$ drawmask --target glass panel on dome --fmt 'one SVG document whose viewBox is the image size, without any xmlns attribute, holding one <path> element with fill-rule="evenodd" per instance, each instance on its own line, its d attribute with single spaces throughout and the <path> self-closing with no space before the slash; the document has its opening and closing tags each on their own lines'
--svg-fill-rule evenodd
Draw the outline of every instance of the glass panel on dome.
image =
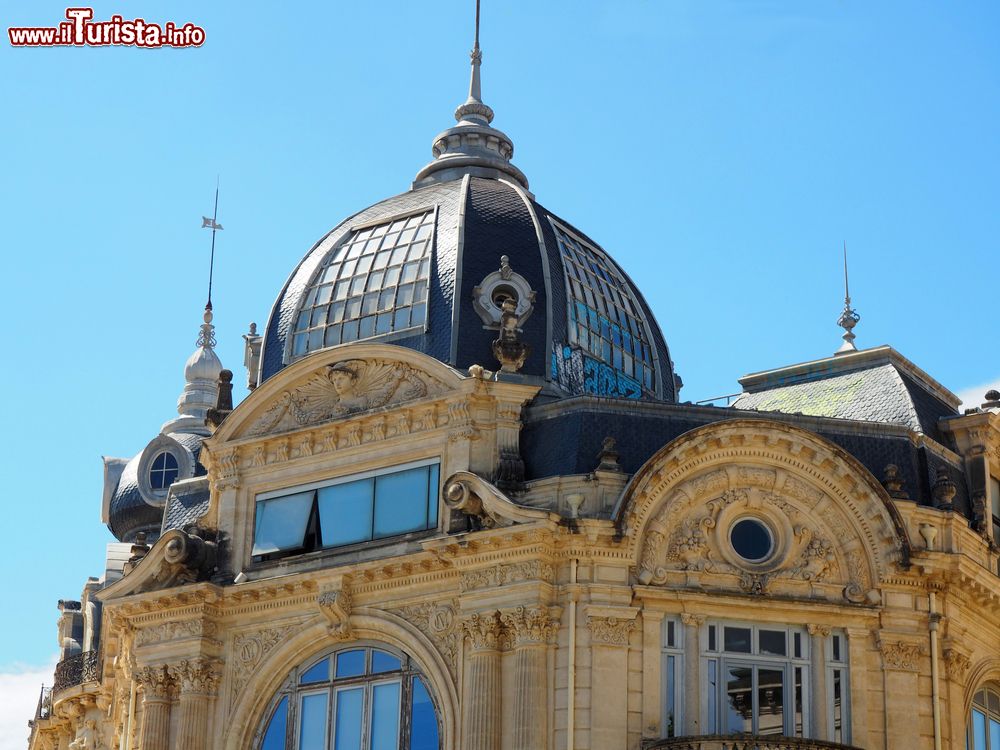
<svg viewBox="0 0 1000 750">
<path fill-rule="evenodd" d="M 336 248 L 331 251 L 316 272 L 307 292 L 292 331 L 292 356 L 296 358 L 323 347 L 386 334 L 424 325 L 430 267 L 431 237 L 435 220 L 433 210 L 353 232 Z M 396 294 L 397 283 L 414 284 L 404 293 Z M 328 334 L 327 328 L 335 324 L 344 324 L 333 334 Z"/>
<path fill-rule="evenodd" d="M 645 323 L 633 298 L 630 285 L 601 251 L 553 223 L 564 264 L 570 323 L 568 330 L 569 343 L 582 352 L 584 376 L 581 390 L 599 395 L 639 399 L 643 393 L 652 391 L 653 381 L 651 354 Z"/>
</svg>

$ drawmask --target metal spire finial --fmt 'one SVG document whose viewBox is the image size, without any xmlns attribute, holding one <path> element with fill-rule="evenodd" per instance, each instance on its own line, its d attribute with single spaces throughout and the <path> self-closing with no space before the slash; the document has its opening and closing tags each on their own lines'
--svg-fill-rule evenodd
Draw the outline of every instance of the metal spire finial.
<svg viewBox="0 0 1000 750">
<path fill-rule="evenodd" d="M 223 230 L 223 226 L 217 223 L 217 217 L 219 194 L 219 179 L 217 175 L 217 184 L 215 194 L 213 217 L 210 218 L 203 216 L 202 228 L 210 228 L 212 232 L 209 276 L 208 283 L 208 295 L 203 318 L 203 323 L 197 341 L 197 346 L 204 348 L 212 348 L 217 344 L 214 336 L 212 296 L 212 290 L 214 270 L 214 257 L 216 232 Z"/>
<path fill-rule="evenodd" d="M 860 320 L 860 316 L 851 306 L 851 299 L 849 291 L 849 284 L 846 240 L 843 251 L 845 294 L 845 306 L 837 322 L 838 326 L 842 327 L 845 331 L 842 337 L 844 342 L 835 354 L 843 354 L 857 351 L 854 341 L 856 337 L 852 330 Z"/>
<path fill-rule="evenodd" d="M 493 110 L 482 102 L 481 83 L 481 71 L 482 53 L 479 42 L 480 22 L 480 0 L 476 0 L 476 7 L 474 45 L 470 54 L 472 67 L 468 99 L 456 109 L 455 114 L 456 122 L 469 121 L 488 125 L 492 120 L 494 116 Z"/>
</svg>

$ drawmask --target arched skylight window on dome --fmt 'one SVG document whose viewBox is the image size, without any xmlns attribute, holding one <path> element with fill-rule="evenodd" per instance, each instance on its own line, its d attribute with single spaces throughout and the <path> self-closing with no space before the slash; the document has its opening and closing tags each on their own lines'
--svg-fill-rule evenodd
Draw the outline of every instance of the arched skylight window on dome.
<svg viewBox="0 0 1000 750">
<path fill-rule="evenodd" d="M 150 466 L 149 475 L 150 485 L 152 489 L 157 491 L 167 489 L 178 478 L 179 470 L 178 462 L 175 456 L 168 451 L 163 451 L 155 457 Z"/>
<path fill-rule="evenodd" d="M 427 319 L 427 302 L 434 222 L 434 211 L 427 211 L 376 225 L 356 229 L 324 259 L 305 295 L 294 326 L 291 356 L 297 358 L 313 351 L 347 342 L 413 329 L 422 329 Z"/>
<path fill-rule="evenodd" d="M 629 284 L 600 251 L 553 222 L 554 228 L 564 263 L 568 304 L 568 336 L 570 345 L 578 348 L 584 355 L 584 386 L 586 391 L 600 395 L 640 398 L 643 392 L 655 391 L 655 378 L 653 352 L 643 314 L 631 291 Z"/>
<path fill-rule="evenodd" d="M 438 750 L 440 742 L 438 722 L 432 698 L 425 682 L 409 657 L 378 648 L 347 648 L 312 660 L 294 670 L 276 697 L 261 732 L 257 750 Z"/>
</svg>

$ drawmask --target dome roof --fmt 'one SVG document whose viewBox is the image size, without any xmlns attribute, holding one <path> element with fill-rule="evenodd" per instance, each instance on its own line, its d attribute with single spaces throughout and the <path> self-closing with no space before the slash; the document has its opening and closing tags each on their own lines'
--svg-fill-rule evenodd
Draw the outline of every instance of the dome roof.
<svg viewBox="0 0 1000 750">
<path fill-rule="evenodd" d="M 612 258 L 587 236 L 540 205 L 522 186 L 506 180 L 467 174 L 461 178 L 429 183 L 378 203 L 341 222 L 309 251 L 293 272 L 272 309 L 262 348 L 261 381 L 313 351 L 360 339 L 376 339 L 411 347 L 461 369 L 478 363 L 492 370 L 497 364 L 491 348 L 498 328 L 489 317 L 498 292 L 517 296 L 522 340 L 532 347 L 520 374 L 546 379 L 564 392 L 674 401 L 676 394 L 671 360 L 662 333 L 638 290 Z"/>
<path fill-rule="evenodd" d="M 627 275 L 598 244 L 536 202 L 523 173 L 511 163 L 513 141 L 491 125 L 494 111 L 481 101 L 478 32 L 468 99 L 454 111 L 457 124 L 434 138 L 432 162 L 420 170 L 409 192 L 382 201 L 342 221 L 309 251 L 292 273 L 273 306 L 263 340 L 259 382 L 314 351 L 358 340 L 381 340 L 419 350 L 459 369 L 475 364 L 495 369 L 494 340 L 501 352 L 523 353 L 522 343 L 529 347 L 527 358 L 513 357 L 503 369 L 550 383 L 553 395 L 589 394 L 675 402 L 677 389 L 667 346 L 649 308 Z M 501 317 L 505 300 L 513 300 L 518 341 L 512 350 L 499 346 Z M 503 336 L 509 337 L 510 310 Z"/>
</svg>

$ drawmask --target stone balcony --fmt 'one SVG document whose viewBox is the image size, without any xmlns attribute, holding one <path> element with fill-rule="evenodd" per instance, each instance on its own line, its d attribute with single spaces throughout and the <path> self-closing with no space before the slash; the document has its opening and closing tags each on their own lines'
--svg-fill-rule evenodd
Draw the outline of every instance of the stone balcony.
<svg viewBox="0 0 1000 750">
<path fill-rule="evenodd" d="M 859 750 L 852 746 L 832 742 L 796 737 L 737 735 L 702 735 L 671 738 L 653 741 L 643 745 L 643 750 Z"/>
</svg>

